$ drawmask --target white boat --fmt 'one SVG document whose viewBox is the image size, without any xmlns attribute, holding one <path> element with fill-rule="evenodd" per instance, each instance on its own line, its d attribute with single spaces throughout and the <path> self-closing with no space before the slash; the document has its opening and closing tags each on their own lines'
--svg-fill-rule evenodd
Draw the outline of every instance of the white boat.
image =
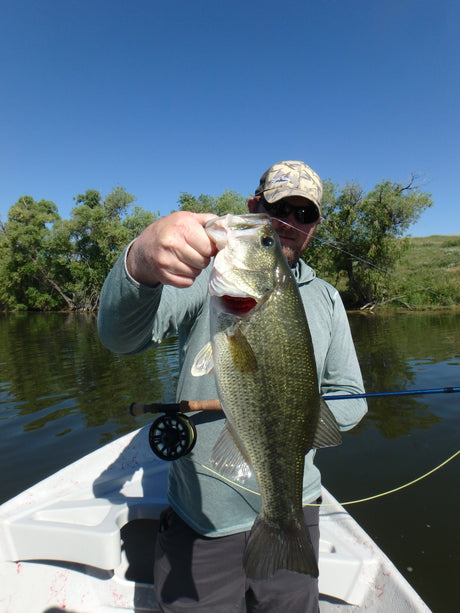
<svg viewBox="0 0 460 613">
<path fill-rule="evenodd" d="M 152 579 L 155 523 L 165 505 L 168 463 L 157 458 L 149 448 L 148 425 L 95 451 L 63 469 L 0 506 L 0 613 L 127 613 L 145 613 L 157 610 Z M 362 611 L 384 613 L 431 611 L 388 558 L 327 490 L 323 488 L 323 504 L 320 517 L 320 613 Z"/>
</svg>

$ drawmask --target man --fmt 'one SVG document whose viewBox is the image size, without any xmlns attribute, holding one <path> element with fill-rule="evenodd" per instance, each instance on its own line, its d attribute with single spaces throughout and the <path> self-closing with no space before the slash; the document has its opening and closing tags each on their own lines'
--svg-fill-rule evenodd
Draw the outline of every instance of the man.
<svg viewBox="0 0 460 613">
<path fill-rule="evenodd" d="M 302 613 L 318 611 L 318 580 L 307 575 L 281 570 L 268 580 L 249 580 L 243 572 L 242 557 L 250 528 L 260 508 L 257 484 L 253 477 L 245 489 L 227 482 L 208 469 L 211 450 L 222 428 L 222 413 L 201 412 L 192 416 L 197 428 L 197 443 L 192 453 L 170 464 L 168 498 L 171 506 L 164 515 L 158 538 L 154 573 L 157 597 L 161 610 L 166 612 L 187 611 L 218 613 L 239 613 L 245 602 L 249 611 Z M 206 400 L 218 397 L 213 374 L 198 378 L 191 376 L 191 367 L 197 353 L 209 340 L 209 299 L 207 288 L 211 260 L 217 249 L 204 230 L 205 224 L 213 215 L 176 212 L 149 225 L 127 248 L 107 278 L 102 291 L 98 325 L 101 342 L 114 351 L 127 354 L 139 352 L 154 346 L 167 336 L 179 335 L 180 371 L 176 400 Z M 314 347 L 321 394 L 363 393 L 363 385 L 345 311 L 338 292 L 330 285 L 316 277 L 314 271 L 300 258 L 312 240 L 321 215 L 322 183 L 317 174 L 303 162 L 288 161 L 276 164 L 264 173 L 248 208 L 251 213 L 264 212 L 271 216 L 273 226 L 279 235 L 284 254 L 290 265 L 304 303 Z M 342 431 L 357 424 L 367 410 L 365 400 L 336 400 L 329 404 Z M 303 490 L 303 505 L 320 501 L 321 487 L 319 471 L 313 464 L 314 454 L 313 450 L 306 456 Z M 304 515 L 317 558 L 319 546 L 318 507 L 304 506 Z"/>
</svg>

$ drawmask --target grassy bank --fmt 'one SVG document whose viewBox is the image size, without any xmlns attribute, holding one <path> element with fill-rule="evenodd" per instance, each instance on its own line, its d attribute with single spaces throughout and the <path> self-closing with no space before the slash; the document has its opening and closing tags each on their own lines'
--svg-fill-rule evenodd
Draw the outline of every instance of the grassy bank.
<svg viewBox="0 0 460 613">
<path fill-rule="evenodd" d="M 439 236 L 435 235 L 427 237 L 410 237 L 408 248 L 394 270 L 385 274 L 382 279 L 385 292 L 385 304 L 379 304 L 378 308 L 432 309 L 433 308 L 460 307 L 460 235 Z M 338 278 L 323 277 L 336 286 L 342 294 L 347 305 L 347 290 L 348 284 L 344 275 Z"/>
<path fill-rule="evenodd" d="M 396 276 L 390 275 L 388 295 L 402 296 L 401 300 L 412 307 L 454 306 L 460 304 L 460 235 L 416 237 L 410 238 L 409 248 L 398 264 L 395 271 Z"/>
</svg>

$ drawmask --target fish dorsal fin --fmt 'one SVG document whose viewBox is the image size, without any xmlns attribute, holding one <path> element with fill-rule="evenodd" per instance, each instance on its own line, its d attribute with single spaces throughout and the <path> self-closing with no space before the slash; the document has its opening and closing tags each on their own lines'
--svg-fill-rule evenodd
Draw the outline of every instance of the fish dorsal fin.
<svg viewBox="0 0 460 613">
<path fill-rule="evenodd" d="M 257 360 L 253 350 L 249 342 L 239 326 L 233 326 L 227 333 L 229 349 L 235 369 L 244 373 L 250 373 L 257 370 Z"/>
<path fill-rule="evenodd" d="M 324 400 L 320 397 L 320 413 L 316 431 L 314 437 L 312 447 L 317 449 L 325 447 L 341 445 L 342 439 L 341 434 L 336 420 L 333 414 Z"/>
<path fill-rule="evenodd" d="M 199 352 L 196 356 L 193 363 L 191 370 L 191 375 L 197 377 L 212 373 L 214 365 L 213 352 L 212 343 L 208 342 Z"/>
<path fill-rule="evenodd" d="M 213 469 L 223 476 L 233 481 L 243 483 L 252 476 L 252 471 L 248 461 L 238 445 L 236 437 L 228 421 L 227 420 L 211 452 L 210 463 Z"/>
</svg>

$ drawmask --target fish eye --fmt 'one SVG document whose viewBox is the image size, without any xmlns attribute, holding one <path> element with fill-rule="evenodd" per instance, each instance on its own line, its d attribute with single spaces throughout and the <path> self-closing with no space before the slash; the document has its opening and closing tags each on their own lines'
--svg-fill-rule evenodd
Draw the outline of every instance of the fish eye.
<svg viewBox="0 0 460 613">
<path fill-rule="evenodd" d="M 271 247 L 274 243 L 274 239 L 270 236 L 263 236 L 261 240 L 262 245 L 265 247 Z"/>
</svg>

